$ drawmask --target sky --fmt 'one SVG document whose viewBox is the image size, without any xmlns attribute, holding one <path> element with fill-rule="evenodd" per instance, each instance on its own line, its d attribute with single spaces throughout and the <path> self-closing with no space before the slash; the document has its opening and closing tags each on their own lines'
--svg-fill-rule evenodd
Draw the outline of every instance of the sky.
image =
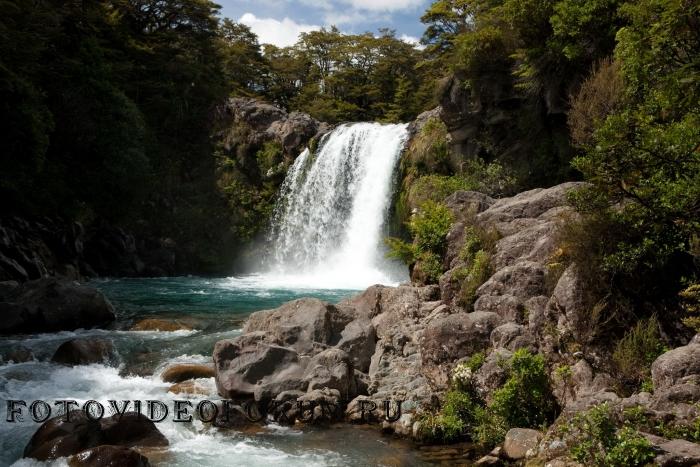
<svg viewBox="0 0 700 467">
<path fill-rule="evenodd" d="M 271 43 L 278 46 L 288 46 L 294 44 L 299 33 L 336 25 L 343 33 L 363 33 L 367 31 L 377 33 L 378 28 L 387 27 L 395 30 L 397 36 L 411 42 L 417 42 L 425 28 L 420 22 L 420 17 L 430 4 L 432 0 L 215 0 L 221 7 L 222 16 L 247 25 L 257 34 L 261 43 Z"/>
</svg>

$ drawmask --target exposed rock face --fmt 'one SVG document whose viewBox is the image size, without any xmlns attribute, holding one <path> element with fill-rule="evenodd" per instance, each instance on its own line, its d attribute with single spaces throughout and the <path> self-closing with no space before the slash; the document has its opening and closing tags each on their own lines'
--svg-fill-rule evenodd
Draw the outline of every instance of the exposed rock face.
<svg viewBox="0 0 700 467">
<path fill-rule="evenodd" d="M 4 297 L 0 304 L 0 314 L 3 318 L 0 328 L 0 334 L 50 332 L 102 326 L 115 320 L 114 309 L 108 300 L 98 291 L 90 287 L 71 281 L 52 278 L 45 278 L 25 283 Z"/>
<path fill-rule="evenodd" d="M 90 339 L 76 339 L 70 340 L 61 344 L 52 357 L 52 362 L 68 365 L 86 365 L 96 363 L 114 364 L 117 360 L 116 352 L 111 341 L 107 339 L 92 338 Z"/>
<path fill-rule="evenodd" d="M 683 347 L 679 347 L 663 354 L 652 364 L 652 378 L 655 389 L 663 390 L 677 384 L 687 382 L 691 382 L 695 384 L 700 384 L 700 344 L 692 344 Z"/>
<path fill-rule="evenodd" d="M 122 229 L 104 223 L 88 228 L 77 222 L 69 223 L 53 219 L 29 220 L 14 217 L 0 219 L 0 281 L 11 280 L 22 282 L 49 276 L 58 276 L 73 280 L 100 275 L 107 276 L 160 276 L 171 275 L 176 272 L 176 243 L 171 239 L 137 238 Z"/>
<path fill-rule="evenodd" d="M 83 411 L 74 410 L 70 412 L 70 419 L 66 423 L 64 414 L 53 418 L 44 423 L 31 438 L 24 451 L 24 457 L 28 457 L 43 461 L 74 455 L 88 449 L 104 445 L 111 445 L 127 447 L 142 446 L 154 447 L 169 445 L 167 440 L 146 416 L 133 412 L 128 412 L 121 416 L 117 415 L 97 421 L 87 417 Z"/>
</svg>

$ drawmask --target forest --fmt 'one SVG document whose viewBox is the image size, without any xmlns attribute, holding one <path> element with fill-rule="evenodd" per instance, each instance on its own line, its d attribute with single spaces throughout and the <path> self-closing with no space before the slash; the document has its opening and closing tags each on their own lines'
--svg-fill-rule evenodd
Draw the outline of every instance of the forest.
<svg viewBox="0 0 700 467">
<path fill-rule="evenodd" d="M 3 137 L 2 213 L 26 216 L 56 216 L 89 224 L 110 222 L 150 236 L 170 235 L 183 244 L 194 244 L 195 255 L 211 256 L 212 244 L 222 249 L 239 241 L 219 180 L 221 161 L 212 136 L 217 110 L 228 96 L 256 97 L 329 123 L 364 120 L 405 122 L 440 104 L 449 104 L 448 85 L 456 87 L 478 130 L 462 154 L 444 145 L 445 128 L 440 123 L 426 145 L 429 162 L 415 166 L 405 184 L 429 175 L 446 187 L 469 188 L 468 178 L 482 178 L 478 167 L 491 167 L 490 177 L 506 192 L 576 180 L 590 181 L 590 187 L 572 200 L 588 223 L 572 234 L 594 270 L 605 271 L 611 282 L 643 294 L 655 294 L 666 283 L 673 291 L 688 283 L 697 265 L 700 200 L 699 130 L 700 6 L 692 0 L 437 0 L 420 18 L 426 27 L 420 48 L 399 40 L 391 29 L 350 36 L 333 27 L 302 34 L 294 46 L 282 48 L 260 43 L 248 27 L 220 17 L 218 5 L 205 0 L 1 1 L 0 94 Z M 465 163 L 439 164 L 442 150 Z"/>
</svg>

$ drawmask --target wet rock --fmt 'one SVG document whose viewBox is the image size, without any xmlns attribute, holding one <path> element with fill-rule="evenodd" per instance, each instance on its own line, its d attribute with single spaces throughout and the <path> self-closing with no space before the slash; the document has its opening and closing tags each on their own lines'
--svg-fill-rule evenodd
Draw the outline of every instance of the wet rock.
<svg viewBox="0 0 700 467">
<path fill-rule="evenodd" d="M 17 346 L 6 353 L 3 357 L 3 361 L 8 362 L 18 363 L 22 363 L 34 360 L 34 356 L 33 352 L 29 349 L 25 347 L 21 346 Z"/>
<path fill-rule="evenodd" d="M 141 320 L 136 323 L 131 327 L 130 331 L 159 331 L 170 332 L 182 330 L 192 330 L 192 328 L 186 324 L 180 322 L 176 320 L 172 321 L 163 319 L 150 318 Z"/>
<path fill-rule="evenodd" d="M 168 367 L 161 373 L 161 379 L 166 382 L 175 383 L 179 383 L 188 380 L 202 378 L 210 378 L 215 376 L 215 372 L 213 367 L 209 365 L 199 364 L 176 364 Z"/>
<path fill-rule="evenodd" d="M 60 345 L 52 357 L 51 361 L 57 363 L 74 366 L 77 365 L 87 365 L 96 363 L 111 364 L 116 364 L 118 358 L 111 340 L 99 338 L 87 338 L 85 339 L 72 339 Z"/>
<path fill-rule="evenodd" d="M 195 380 L 188 380 L 182 382 L 176 383 L 169 387 L 168 392 L 176 394 L 199 395 L 210 395 L 210 389 L 200 384 Z"/>
<path fill-rule="evenodd" d="M 150 467 L 150 463 L 147 457 L 132 449 L 121 446 L 103 445 L 83 451 L 69 458 L 67 463 L 71 467 L 119 467 L 123 466 L 136 467 Z"/>
<path fill-rule="evenodd" d="M 542 433 L 536 430 L 520 428 L 511 428 L 506 434 L 503 446 L 503 454 L 508 458 L 512 460 L 519 460 L 536 454 L 536 450 L 542 437 Z"/>
<path fill-rule="evenodd" d="M 53 332 L 58 331 L 105 326 L 115 320 L 114 308 L 102 293 L 90 287 L 71 281 L 53 278 L 45 278 L 24 283 L 0 302 L 0 314 L 3 318 L 0 328 L 0 334 Z"/>
<path fill-rule="evenodd" d="M 654 361 L 651 368 L 653 385 L 655 389 L 663 389 L 688 379 L 695 378 L 696 383 L 700 383 L 700 345 L 696 344 L 690 344 L 690 345 L 679 347 L 663 354 Z"/>
<path fill-rule="evenodd" d="M 343 405 L 341 402 L 341 394 L 335 389 L 324 388 L 322 389 L 315 389 L 297 398 L 300 409 L 300 414 L 297 419 L 306 423 L 316 424 L 333 422 L 341 420 L 343 416 Z"/>
<path fill-rule="evenodd" d="M 88 418 L 83 411 L 74 410 L 70 412 L 69 422 L 65 420 L 65 414 L 53 418 L 44 423 L 34 434 L 25 448 L 23 456 L 43 461 L 70 456 L 101 445 L 115 445 L 128 447 L 141 446 L 156 447 L 169 445 L 167 439 L 159 432 L 154 423 L 144 415 L 133 412 L 127 412 L 122 416 L 116 415 L 99 421 Z"/>
</svg>

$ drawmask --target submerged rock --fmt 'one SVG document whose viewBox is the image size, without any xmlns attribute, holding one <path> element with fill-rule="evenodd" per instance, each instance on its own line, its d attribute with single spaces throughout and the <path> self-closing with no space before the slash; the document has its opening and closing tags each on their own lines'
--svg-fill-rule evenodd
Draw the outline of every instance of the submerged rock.
<svg viewBox="0 0 700 467">
<path fill-rule="evenodd" d="M 73 339 L 61 344 L 54 354 L 51 360 L 53 362 L 68 365 L 86 365 L 96 363 L 115 364 L 117 360 L 117 355 L 111 340 L 98 338 L 91 338 L 87 339 Z"/>
<path fill-rule="evenodd" d="M 0 327 L 0 334 L 55 332 L 63 330 L 74 330 L 80 328 L 89 328 L 107 325 L 115 320 L 114 308 L 102 293 L 91 287 L 67 280 L 54 278 L 45 278 L 24 283 L 9 294 L 0 303 L 0 313 L 3 317 Z"/>
<path fill-rule="evenodd" d="M 188 331 L 193 328 L 176 320 L 175 321 L 162 319 L 150 318 L 141 320 L 136 323 L 131 327 L 130 331 L 155 331 L 170 332 L 182 330 Z"/>
</svg>

